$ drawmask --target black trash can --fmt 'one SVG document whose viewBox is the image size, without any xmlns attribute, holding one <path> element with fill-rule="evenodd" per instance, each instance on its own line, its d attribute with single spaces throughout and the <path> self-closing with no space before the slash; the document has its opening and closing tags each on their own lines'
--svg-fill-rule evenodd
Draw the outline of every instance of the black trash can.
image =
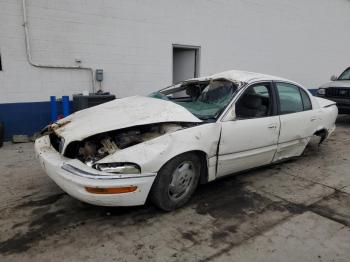
<svg viewBox="0 0 350 262">
<path fill-rule="evenodd" d="M 0 149 L 3 145 L 4 135 L 4 126 L 3 122 L 0 122 Z"/>
<path fill-rule="evenodd" d="M 103 93 L 101 94 L 90 94 L 87 96 L 80 94 L 73 95 L 73 112 L 88 108 L 107 102 L 111 101 L 117 98 L 115 97 L 117 96 L 107 93 Z"/>
</svg>

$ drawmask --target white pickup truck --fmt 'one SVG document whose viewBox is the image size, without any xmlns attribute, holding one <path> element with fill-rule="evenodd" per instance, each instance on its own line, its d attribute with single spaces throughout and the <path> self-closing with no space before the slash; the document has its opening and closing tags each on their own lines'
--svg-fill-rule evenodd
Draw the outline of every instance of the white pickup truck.
<svg viewBox="0 0 350 262">
<path fill-rule="evenodd" d="M 324 98 L 331 100 L 337 103 L 337 105 L 340 114 L 350 114 L 350 67 L 349 66 L 339 77 L 335 76 L 331 76 L 331 82 L 329 82 L 321 86 L 318 90 L 318 96 Z"/>
</svg>

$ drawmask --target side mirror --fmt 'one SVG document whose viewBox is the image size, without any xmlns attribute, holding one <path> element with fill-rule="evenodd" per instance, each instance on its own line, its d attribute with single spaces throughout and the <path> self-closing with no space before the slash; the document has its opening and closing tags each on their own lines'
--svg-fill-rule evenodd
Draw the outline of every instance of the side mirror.
<svg viewBox="0 0 350 262">
<path fill-rule="evenodd" d="M 339 78 L 335 75 L 332 75 L 330 79 L 331 81 L 335 81 Z"/>
</svg>

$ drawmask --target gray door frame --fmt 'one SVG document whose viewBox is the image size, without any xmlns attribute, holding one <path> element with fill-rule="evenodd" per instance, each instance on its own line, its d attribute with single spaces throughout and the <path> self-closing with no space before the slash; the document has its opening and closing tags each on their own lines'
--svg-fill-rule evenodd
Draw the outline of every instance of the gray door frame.
<svg viewBox="0 0 350 262">
<path fill-rule="evenodd" d="M 192 45 L 174 44 L 172 44 L 171 52 L 172 59 L 171 64 L 172 82 L 173 85 L 174 81 L 174 70 L 173 66 L 174 62 L 174 50 L 175 48 L 182 49 L 186 49 L 195 50 L 195 77 L 199 77 L 200 75 L 200 70 L 201 52 L 201 48 L 200 46 Z"/>
</svg>

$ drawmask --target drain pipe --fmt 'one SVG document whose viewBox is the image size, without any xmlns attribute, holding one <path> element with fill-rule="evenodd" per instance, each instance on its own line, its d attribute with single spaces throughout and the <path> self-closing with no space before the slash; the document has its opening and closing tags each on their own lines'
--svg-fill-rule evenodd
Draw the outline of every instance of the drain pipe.
<svg viewBox="0 0 350 262">
<path fill-rule="evenodd" d="M 86 70 L 90 72 L 91 74 L 91 80 L 93 94 L 95 92 L 94 71 L 93 69 L 89 67 L 73 66 L 54 65 L 44 64 L 37 63 L 32 60 L 30 43 L 29 36 L 29 32 L 27 19 L 27 15 L 26 0 L 23 0 L 23 23 L 25 35 L 26 52 L 28 63 L 34 67 L 42 68 L 59 69 L 65 69 L 82 70 Z"/>
</svg>

